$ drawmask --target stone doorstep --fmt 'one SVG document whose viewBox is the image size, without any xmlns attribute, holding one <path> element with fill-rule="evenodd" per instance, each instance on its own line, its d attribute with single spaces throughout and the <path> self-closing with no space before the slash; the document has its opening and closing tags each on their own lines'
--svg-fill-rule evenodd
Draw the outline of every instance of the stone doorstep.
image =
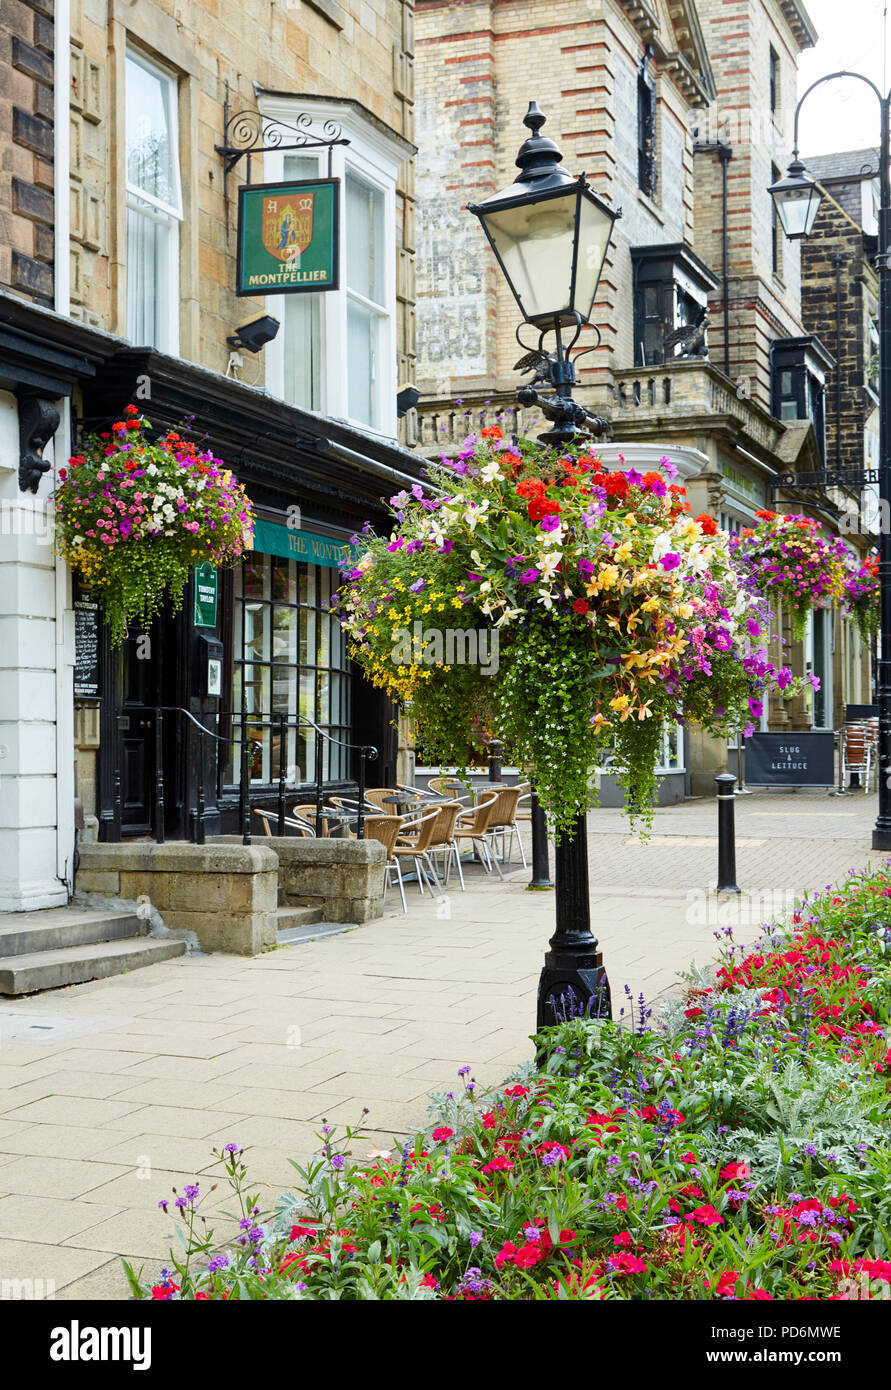
<svg viewBox="0 0 891 1390">
<path fill-rule="evenodd" d="M 11 956 L 0 960 L 0 994 L 18 995 L 75 984 L 119 974 L 185 953 L 185 942 L 138 937 L 134 939 L 109 941 Z"/>
</svg>

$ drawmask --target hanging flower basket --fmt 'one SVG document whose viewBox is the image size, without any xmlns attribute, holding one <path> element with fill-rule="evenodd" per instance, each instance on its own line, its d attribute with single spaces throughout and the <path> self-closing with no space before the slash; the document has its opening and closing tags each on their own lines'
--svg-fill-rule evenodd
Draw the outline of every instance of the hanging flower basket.
<svg viewBox="0 0 891 1390">
<path fill-rule="evenodd" d="M 464 766 L 469 728 L 475 719 L 508 743 L 518 764 L 528 769 L 558 833 L 571 827 L 579 809 L 592 804 L 591 772 L 610 751 L 622 767 L 631 805 L 650 808 L 665 720 L 691 719 L 721 737 L 761 715 L 764 688 L 776 682 L 791 693 L 792 673 L 774 670 L 767 659 L 770 611 L 753 600 L 731 562 L 728 539 L 710 516 L 691 517 L 672 464 L 663 459 L 663 472 L 607 472 L 589 452 L 562 454 L 528 442 L 506 447 L 497 427 L 467 440 L 456 462 L 429 466 L 430 490 L 418 484 L 390 500 L 396 523 L 391 537 L 355 537 L 361 556 L 346 563 L 338 608 L 355 656 L 372 682 L 411 707 L 426 752 L 440 761 Z"/>
<path fill-rule="evenodd" d="M 856 569 L 852 567 L 845 580 L 844 590 L 845 612 L 855 623 L 864 643 L 868 646 L 879 631 L 881 620 L 880 584 L 878 570 L 878 554 L 872 554 Z"/>
<path fill-rule="evenodd" d="M 103 607 L 113 646 L 121 644 L 131 620 L 147 625 L 166 603 L 178 610 L 192 565 L 206 560 L 218 567 L 234 563 L 242 554 L 253 527 L 252 509 L 243 488 L 219 460 L 173 432 L 160 439 L 150 438 L 150 425 L 133 404 L 126 407 L 126 419 L 113 423 L 110 433 L 89 436 L 81 452 L 69 458 L 69 470 L 59 469 L 60 482 L 54 494 L 57 549 Z"/>
<path fill-rule="evenodd" d="M 822 536 L 820 523 L 802 515 L 781 515 L 765 509 L 756 513 L 759 523 L 757 527 L 744 529 L 730 538 L 731 553 L 735 564 L 754 589 L 768 600 L 782 599 L 791 613 L 793 640 L 798 641 L 803 638 L 809 613 L 816 608 L 836 606 L 844 599 L 848 550 L 839 538 L 829 541 Z"/>
</svg>

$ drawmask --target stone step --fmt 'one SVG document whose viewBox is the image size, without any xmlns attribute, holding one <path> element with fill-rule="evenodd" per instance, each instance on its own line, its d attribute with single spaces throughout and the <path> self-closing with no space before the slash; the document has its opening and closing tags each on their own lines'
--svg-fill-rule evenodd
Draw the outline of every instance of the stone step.
<svg viewBox="0 0 891 1390">
<path fill-rule="evenodd" d="M 323 916 L 323 907 L 296 907 L 286 906 L 279 907 L 276 911 L 278 933 L 291 930 L 320 922 Z"/>
<path fill-rule="evenodd" d="M 0 994 L 17 995 L 75 984 L 124 973 L 181 955 L 186 951 L 185 941 L 144 937 L 131 938 L 71 947 L 0 958 Z"/>
<path fill-rule="evenodd" d="M 148 927 L 135 914 L 63 907 L 16 914 L 0 915 L 0 959 L 53 950 L 137 937 L 147 933 Z"/>
</svg>

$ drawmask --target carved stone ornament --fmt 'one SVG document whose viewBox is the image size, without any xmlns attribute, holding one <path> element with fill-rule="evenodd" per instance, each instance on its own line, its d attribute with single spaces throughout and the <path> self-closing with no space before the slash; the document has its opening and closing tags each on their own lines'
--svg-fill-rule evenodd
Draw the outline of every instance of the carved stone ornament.
<svg viewBox="0 0 891 1390">
<path fill-rule="evenodd" d="M 18 403 L 20 448 L 19 479 L 20 490 L 36 494 L 42 477 L 50 469 L 50 464 L 42 458 L 43 450 L 58 428 L 61 414 L 52 402 L 39 394 L 20 394 Z"/>
</svg>

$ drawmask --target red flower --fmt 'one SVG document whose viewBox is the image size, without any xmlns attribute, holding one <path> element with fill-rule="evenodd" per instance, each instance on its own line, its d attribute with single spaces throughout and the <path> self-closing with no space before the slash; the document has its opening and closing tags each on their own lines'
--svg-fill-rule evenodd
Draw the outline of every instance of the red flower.
<svg viewBox="0 0 891 1390">
<path fill-rule="evenodd" d="M 453 1136 L 454 1131 L 450 1128 L 446 1127 L 440 1127 L 432 1131 L 432 1138 L 438 1142 L 444 1142 Z"/>
<path fill-rule="evenodd" d="M 504 1095 L 511 1098 L 525 1097 L 529 1094 L 529 1090 L 525 1087 L 519 1084 L 505 1090 Z"/>
<path fill-rule="evenodd" d="M 67 477 L 67 471 L 63 468 L 58 469 L 58 477 L 63 480 Z"/>
<path fill-rule="evenodd" d="M 482 429 L 481 434 L 482 438 L 489 438 L 499 440 L 503 438 L 503 433 L 500 427 L 493 425 Z"/>
<path fill-rule="evenodd" d="M 694 1209 L 691 1215 L 694 1220 L 702 1225 L 709 1226 L 724 1223 L 724 1219 L 716 1210 L 713 1205 L 707 1204 Z"/>
<path fill-rule="evenodd" d="M 572 605 L 574 611 L 583 616 L 589 612 L 590 606 L 586 600 L 579 598 Z"/>
<path fill-rule="evenodd" d="M 514 1165 L 513 1161 L 504 1156 L 497 1156 L 491 1160 L 489 1164 L 485 1165 L 480 1171 L 483 1173 L 489 1172 L 508 1171 L 513 1169 Z"/>
<path fill-rule="evenodd" d="M 131 403 L 127 405 L 125 409 L 125 413 L 132 416 L 138 415 L 138 410 L 136 406 Z"/>
<path fill-rule="evenodd" d="M 731 1162 L 723 1168 L 719 1175 L 719 1182 L 724 1183 L 744 1179 L 750 1176 L 751 1172 L 751 1167 L 745 1161 Z"/>
<path fill-rule="evenodd" d="M 716 521 L 708 514 L 703 513 L 694 518 L 699 524 L 704 534 L 710 536 L 716 535 L 718 529 Z"/>
<path fill-rule="evenodd" d="M 560 503 L 541 497 L 534 497 L 528 504 L 528 516 L 531 521 L 540 521 L 549 515 L 558 515 L 560 511 Z"/>
</svg>

